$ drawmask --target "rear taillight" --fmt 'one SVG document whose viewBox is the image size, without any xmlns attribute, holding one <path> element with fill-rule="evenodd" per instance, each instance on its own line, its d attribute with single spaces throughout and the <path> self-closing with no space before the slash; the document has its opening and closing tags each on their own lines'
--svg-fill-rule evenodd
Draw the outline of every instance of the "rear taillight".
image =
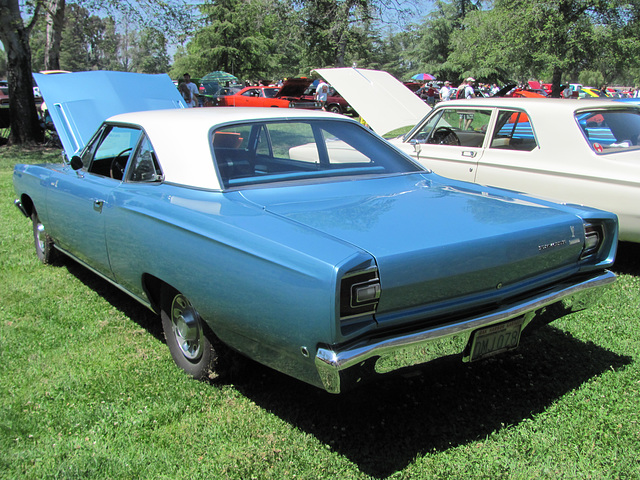
<svg viewBox="0 0 640 480">
<path fill-rule="evenodd" d="M 598 224 L 584 223 L 585 233 L 585 240 L 582 254 L 580 258 L 585 258 L 594 254 L 598 251 L 604 240 L 604 230 L 602 226 Z"/>
<path fill-rule="evenodd" d="M 342 320 L 364 315 L 375 313 L 381 293 L 381 287 L 377 268 L 373 267 L 368 269 L 349 273 L 344 276 L 341 281 L 340 292 L 340 316 Z"/>
</svg>

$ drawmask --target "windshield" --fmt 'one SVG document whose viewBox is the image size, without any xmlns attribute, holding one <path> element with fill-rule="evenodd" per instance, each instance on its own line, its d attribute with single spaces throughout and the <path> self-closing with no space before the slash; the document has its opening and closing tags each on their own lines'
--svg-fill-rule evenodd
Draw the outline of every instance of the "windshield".
<svg viewBox="0 0 640 480">
<path fill-rule="evenodd" d="M 359 175 L 379 175 L 423 171 L 423 169 L 388 144 L 357 124 L 351 122 L 328 120 L 295 120 L 290 121 L 256 122 L 237 124 L 218 129 L 213 134 L 212 141 L 215 159 L 222 183 L 226 188 L 230 187 L 314 178 L 329 178 Z"/>
<path fill-rule="evenodd" d="M 635 109 L 597 110 L 576 112 L 576 119 L 581 128 L 586 140 L 596 153 L 609 153 L 630 150 L 636 150 L 640 148 L 640 110 Z"/>
<path fill-rule="evenodd" d="M 279 92 L 279 88 L 266 88 L 264 89 L 263 90 L 264 96 L 268 98 L 274 98 L 276 97 L 278 92 Z"/>
</svg>

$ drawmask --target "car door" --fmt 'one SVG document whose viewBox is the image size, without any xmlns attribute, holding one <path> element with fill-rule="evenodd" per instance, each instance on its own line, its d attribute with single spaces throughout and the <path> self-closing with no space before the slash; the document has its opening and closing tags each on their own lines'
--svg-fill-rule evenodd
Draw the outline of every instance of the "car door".
<svg viewBox="0 0 640 480">
<path fill-rule="evenodd" d="M 548 160 L 541 159 L 539 144 L 533 125 L 527 113 L 523 109 L 507 108 L 499 108 L 496 113 L 496 119 L 483 156 L 478 162 L 475 182 L 477 183 L 544 195 L 544 191 L 540 191 L 534 186 L 539 185 L 550 185 L 557 181 L 548 176 Z"/>
<path fill-rule="evenodd" d="M 92 140 L 82 154 L 83 168 L 77 171 L 66 168 L 53 179 L 47 197 L 49 219 L 52 235 L 58 245 L 107 277 L 112 278 L 105 232 L 105 213 L 111 206 L 110 199 L 114 190 L 121 184 L 124 171 L 132 150 L 138 141 L 141 131 L 134 128 L 109 125 L 105 125 Z"/>
<path fill-rule="evenodd" d="M 407 141 L 413 144 L 413 150 L 412 155 L 422 164 L 436 173 L 451 178 L 471 182 L 475 180 L 477 163 L 483 156 L 487 132 L 491 127 L 493 109 L 475 107 L 453 106 L 439 109 L 425 119 L 424 123 L 411 133 Z"/>
</svg>

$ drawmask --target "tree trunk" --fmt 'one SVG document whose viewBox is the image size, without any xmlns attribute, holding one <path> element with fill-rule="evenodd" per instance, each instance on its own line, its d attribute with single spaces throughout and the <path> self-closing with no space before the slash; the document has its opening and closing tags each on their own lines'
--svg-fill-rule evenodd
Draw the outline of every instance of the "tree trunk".
<svg viewBox="0 0 640 480">
<path fill-rule="evenodd" d="M 556 98 L 560 98 L 562 91 L 561 84 L 562 70 L 558 67 L 554 67 L 552 77 L 552 92 L 551 97 Z"/>
<path fill-rule="evenodd" d="M 29 44 L 30 28 L 24 26 L 20 12 L 18 0 L 0 0 L 0 37 L 7 55 L 7 78 L 9 86 L 9 102 L 11 118 L 11 132 L 9 138 L 9 144 L 20 144 L 33 143 L 42 141 L 43 133 L 38 120 L 33 92 L 33 82 L 31 62 L 31 52 Z"/>
<path fill-rule="evenodd" d="M 44 64 L 45 70 L 60 70 L 60 64 L 59 59 L 66 4 L 65 0 L 48 0 L 46 3 L 45 20 L 46 26 L 46 36 L 44 56 Z"/>
</svg>

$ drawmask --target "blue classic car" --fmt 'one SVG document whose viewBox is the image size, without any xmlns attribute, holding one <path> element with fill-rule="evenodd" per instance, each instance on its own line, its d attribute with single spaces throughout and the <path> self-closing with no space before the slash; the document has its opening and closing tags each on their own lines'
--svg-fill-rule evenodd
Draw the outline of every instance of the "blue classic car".
<svg viewBox="0 0 640 480">
<path fill-rule="evenodd" d="M 145 110 L 147 89 L 137 90 L 130 74 L 87 72 L 39 81 L 46 103 L 51 106 L 69 159 L 61 164 L 15 166 L 14 179 L 18 208 L 32 220 L 36 254 L 46 264 L 62 251 L 159 314 L 174 362 L 195 378 L 209 377 L 228 347 L 259 362 L 332 393 L 387 372 L 452 354 L 464 361 L 476 361 L 518 346 L 522 333 L 584 306 L 593 293 L 616 278 L 606 269 L 614 260 L 618 224 L 614 214 L 583 207 L 558 205 L 506 191 L 447 179 L 432 173 L 352 119 L 329 113 L 289 109 L 223 108 Z M 84 114 L 105 115 L 92 101 L 80 99 L 82 86 L 99 80 L 107 82 L 98 94 L 113 108 L 142 109 L 98 120 L 92 137 L 85 133 L 95 121 Z M 118 104 L 111 91 L 131 97 Z M 168 90 L 176 90 L 166 76 Z"/>
</svg>

